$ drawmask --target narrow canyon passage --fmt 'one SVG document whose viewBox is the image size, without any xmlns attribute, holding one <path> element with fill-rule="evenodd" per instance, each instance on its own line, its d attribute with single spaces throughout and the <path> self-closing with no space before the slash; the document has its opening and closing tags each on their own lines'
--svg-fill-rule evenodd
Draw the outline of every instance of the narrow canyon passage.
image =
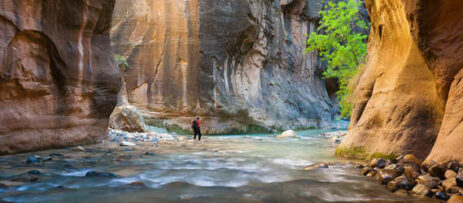
<svg viewBox="0 0 463 203">
<path fill-rule="evenodd" d="M 177 136 L 178 140 L 161 143 L 155 148 L 151 145 L 131 147 L 121 147 L 110 141 L 100 144 L 86 147 L 85 152 L 72 149 L 51 150 L 25 154 L 4 156 L 0 158 L 0 182 L 11 180 L 11 175 L 18 179 L 27 179 L 35 170 L 39 171 L 38 180 L 9 188 L 0 188 L 0 200 L 16 202 L 175 202 L 181 201 L 194 202 L 260 202 L 264 201 L 309 202 L 338 202 L 342 201 L 387 202 L 429 202 L 429 199 L 422 200 L 399 196 L 390 192 L 384 187 L 379 187 L 374 180 L 362 176 L 359 170 L 348 164 L 334 164 L 326 168 L 320 168 L 308 171 L 302 170 L 308 165 L 321 162 L 346 163 L 348 161 L 333 157 L 336 145 L 332 143 L 331 138 L 322 135 L 323 130 L 298 131 L 299 138 L 277 139 L 274 134 L 207 136 L 200 142 L 194 142 L 191 137 Z M 32 164 L 26 164 L 25 159 L 34 155 L 45 157 L 52 154 L 53 160 Z"/>
</svg>

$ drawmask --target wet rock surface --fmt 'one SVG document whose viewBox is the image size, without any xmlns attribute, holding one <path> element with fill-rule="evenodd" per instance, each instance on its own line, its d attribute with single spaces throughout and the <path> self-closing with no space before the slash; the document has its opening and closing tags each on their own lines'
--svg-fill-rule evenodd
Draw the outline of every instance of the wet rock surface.
<svg viewBox="0 0 463 203">
<path fill-rule="evenodd" d="M 455 197 L 453 201 L 457 201 L 463 193 L 463 178 L 462 180 L 463 169 L 457 161 L 449 161 L 448 163 L 444 164 L 425 165 L 421 166 L 421 162 L 412 155 L 408 154 L 392 160 L 387 160 L 379 158 L 375 158 L 367 164 L 362 165 L 361 167 L 355 166 L 355 168 L 359 168 L 362 175 L 369 177 L 374 177 L 379 183 L 387 185 L 388 190 L 397 194 L 406 196 L 410 195 L 422 198 L 431 197 L 440 200 L 446 200 L 450 198 Z M 379 166 L 384 167 L 382 170 Z M 386 162 L 385 166 L 382 165 Z"/>
</svg>

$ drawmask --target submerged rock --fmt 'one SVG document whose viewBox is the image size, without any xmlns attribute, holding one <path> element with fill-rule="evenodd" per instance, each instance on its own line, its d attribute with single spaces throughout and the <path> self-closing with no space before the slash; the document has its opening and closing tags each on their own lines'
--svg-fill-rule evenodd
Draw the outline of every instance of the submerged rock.
<svg viewBox="0 0 463 203">
<path fill-rule="evenodd" d="M 291 130 L 286 130 L 288 131 L 285 131 L 281 134 L 276 137 L 278 138 L 296 138 L 298 137 L 295 131 Z"/>
<path fill-rule="evenodd" d="M 84 152 L 85 150 L 85 148 L 81 146 L 77 146 L 75 149 L 76 151 L 80 151 Z"/>
<path fill-rule="evenodd" d="M 88 177 L 118 177 L 114 174 L 109 172 L 102 172 L 94 171 L 90 171 L 88 172 L 87 172 L 85 176 Z"/>
<path fill-rule="evenodd" d="M 134 186 L 145 186 L 145 184 L 143 182 L 139 181 L 134 181 L 136 182 L 132 182 L 129 184 L 127 185 Z"/>
<path fill-rule="evenodd" d="M 312 170 L 320 168 L 329 168 L 329 164 L 325 163 L 316 163 L 318 164 L 313 164 L 306 167 L 303 169 L 306 171 Z"/>
</svg>

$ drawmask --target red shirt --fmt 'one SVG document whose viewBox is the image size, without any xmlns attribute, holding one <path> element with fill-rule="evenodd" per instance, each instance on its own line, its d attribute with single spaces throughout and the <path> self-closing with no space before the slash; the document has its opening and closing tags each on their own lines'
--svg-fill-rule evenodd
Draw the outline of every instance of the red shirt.
<svg viewBox="0 0 463 203">
<path fill-rule="evenodd" d="M 199 126 L 200 128 L 200 120 L 196 120 L 198 128 Z"/>
</svg>

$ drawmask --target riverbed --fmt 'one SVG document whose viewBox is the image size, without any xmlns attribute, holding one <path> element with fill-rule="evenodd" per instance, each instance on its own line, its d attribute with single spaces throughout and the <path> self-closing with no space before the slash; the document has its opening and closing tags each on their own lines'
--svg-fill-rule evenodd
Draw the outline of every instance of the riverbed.
<svg viewBox="0 0 463 203">
<path fill-rule="evenodd" d="M 74 148 L 51 150 L 0 157 L 0 192 L 0 200 L 11 202 L 183 202 L 405 202 L 428 202 L 433 200 L 427 199 L 417 199 L 407 196 L 402 196 L 391 193 L 384 187 L 377 184 L 373 179 L 365 177 L 347 161 L 333 156 L 336 145 L 330 139 L 321 134 L 327 130 L 306 130 L 297 132 L 299 138 L 277 139 L 274 134 L 203 136 L 201 142 L 192 140 L 190 136 L 181 136 L 178 141 L 160 143 L 159 145 L 141 144 L 131 147 L 122 147 L 117 143 L 106 141 L 102 143 L 85 147 L 85 151 L 79 151 Z M 320 168 L 308 171 L 303 170 L 306 166 L 320 162 L 333 163 L 327 168 Z M 26 163 L 27 158 L 35 155 L 42 157 L 51 157 L 51 160 L 32 163 Z"/>
</svg>

